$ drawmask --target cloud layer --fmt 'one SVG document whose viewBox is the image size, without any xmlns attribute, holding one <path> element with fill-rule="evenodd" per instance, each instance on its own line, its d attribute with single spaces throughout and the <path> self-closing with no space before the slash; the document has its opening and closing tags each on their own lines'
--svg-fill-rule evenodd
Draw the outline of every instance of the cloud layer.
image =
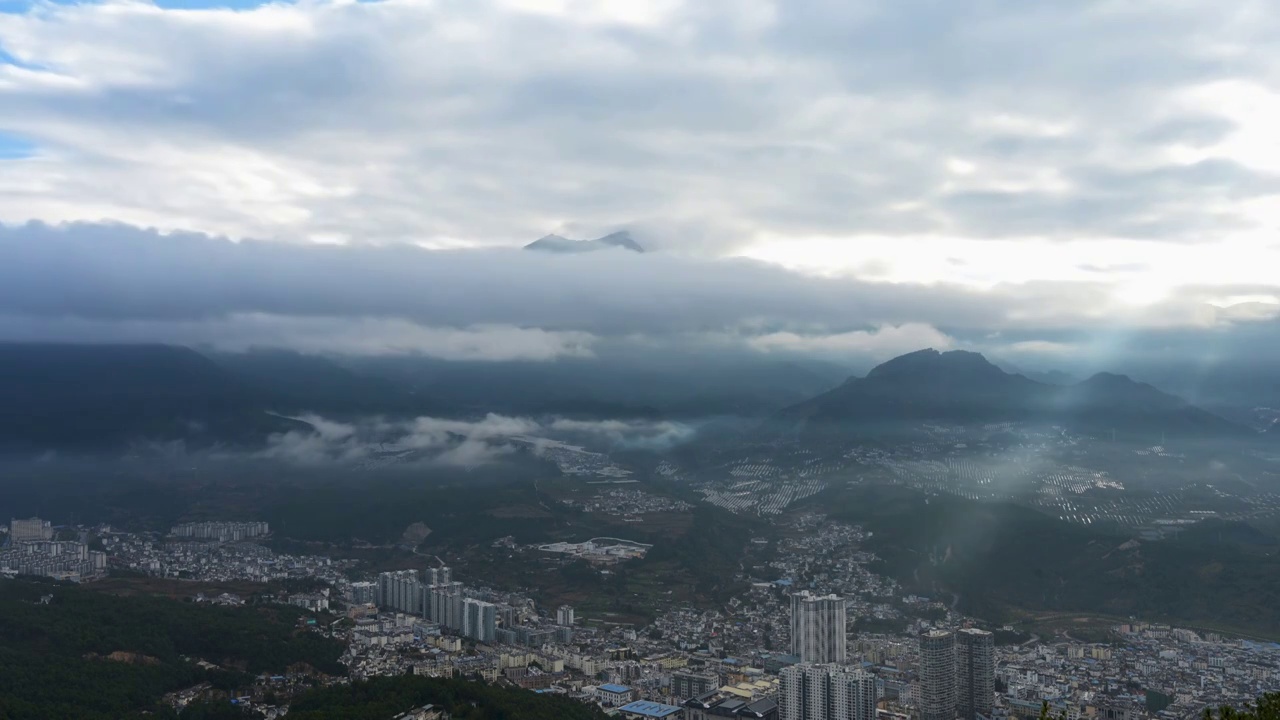
<svg viewBox="0 0 1280 720">
<path fill-rule="evenodd" d="M 1280 118 L 1277 68 L 1264 49 L 1280 39 L 1280 12 L 1267 0 L 1231 0 L 1227 3 L 1095 0 L 1044 3 L 998 0 L 973 7 L 923 0 L 667 0 L 637 4 L 582 0 L 477 0 L 466 3 L 326 0 L 231 9 L 172 9 L 138 1 L 35 6 L 0 18 L 0 129 L 35 146 L 31 156 L 0 162 L 0 216 L 7 220 L 97 220 L 261 238 L 427 243 L 435 247 L 516 243 L 554 229 L 601 229 L 624 222 L 648 229 L 652 242 L 691 252 L 768 247 L 805 238 L 929 240 L 1042 239 L 1129 239 L 1176 243 L 1243 242 L 1277 227 L 1280 156 L 1270 132 Z"/>
<path fill-rule="evenodd" d="M 312 430 L 297 430 L 272 436 L 261 457 L 305 465 L 335 462 L 399 462 L 441 464 L 470 467 L 498 461 L 523 449 L 540 455 L 551 438 L 573 439 L 600 446 L 664 448 L 693 436 L 693 428 L 682 423 L 637 421 L 584 421 L 559 418 L 540 421 L 533 419 L 490 414 L 479 420 L 461 420 L 421 417 L 405 421 L 370 418 L 357 422 L 341 422 L 314 415 L 297 418 L 312 425 Z"/>
<path fill-rule="evenodd" d="M 815 277 L 744 259 L 717 260 L 612 251 L 563 257 L 508 249 L 430 251 L 408 246 L 320 246 L 229 240 L 191 234 L 167 236 L 124 226 L 78 225 L 57 228 L 36 224 L 0 229 L 0 340 L 175 342 L 237 351 L 252 347 L 287 347 L 305 351 L 365 355 L 417 353 L 450 360 L 546 360 L 593 357 L 604 346 L 671 347 L 880 360 L 923 346 L 974 348 L 1040 356 L 1047 350 L 1093 352 L 1093 346 L 1126 340 L 1149 347 L 1153 334 L 1206 338 L 1247 337 L 1254 343 L 1271 336 L 1280 292 L 1272 285 L 1188 285 L 1145 304 L 1129 303 L 1104 282 L 1033 282 L 977 288 L 962 285 L 874 282 L 844 277 Z"/>
<path fill-rule="evenodd" d="M 540 361 L 589 357 L 611 344 L 720 346 L 763 353 L 878 358 L 922 344 L 988 349 L 1028 357 L 1276 348 L 1280 262 L 1280 66 L 1266 50 L 1280 42 L 1280 11 L 1268 0 L 946 3 L 933 0 L 471 0 L 314 0 L 192 10 L 133 0 L 0 7 L 0 224 L 0 339 L 169 340 L 235 349 L 258 345 L 365 354 L 420 352 L 447 359 Z M 581 237 L 626 225 L 655 253 L 641 257 L 545 258 L 506 250 L 550 231 Z"/>
</svg>

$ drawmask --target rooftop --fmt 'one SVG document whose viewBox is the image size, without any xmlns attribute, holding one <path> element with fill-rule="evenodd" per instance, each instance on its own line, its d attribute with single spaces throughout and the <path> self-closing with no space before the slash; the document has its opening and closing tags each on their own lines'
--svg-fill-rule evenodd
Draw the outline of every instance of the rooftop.
<svg viewBox="0 0 1280 720">
<path fill-rule="evenodd" d="M 636 701 L 623 706 L 618 709 L 622 712 L 644 717 L 659 718 L 668 718 L 673 717 L 682 712 L 682 707 L 674 706 L 648 701 Z"/>
<path fill-rule="evenodd" d="M 623 693 L 628 692 L 632 689 L 624 685 L 612 684 L 604 684 L 599 686 L 599 689 L 606 692 L 617 693 Z"/>
</svg>

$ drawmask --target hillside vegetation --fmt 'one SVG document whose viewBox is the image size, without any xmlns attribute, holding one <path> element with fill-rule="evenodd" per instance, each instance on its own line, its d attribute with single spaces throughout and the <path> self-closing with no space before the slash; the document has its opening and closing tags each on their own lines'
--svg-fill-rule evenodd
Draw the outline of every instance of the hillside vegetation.
<svg viewBox="0 0 1280 720">
<path fill-rule="evenodd" d="M 116 720 L 155 710 L 162 694 L 207 681 L 226 691 L 243 687 L 259 672 L 280 672 L 299 662 L 330 674 L 346 673 L 337 661 L 343 649 L 339 642 L 296 628 L 301 609 L 285 606 L 226 608 L 152 597 L 120 598 L 72 585 L 17 580 L 0 582 L 0 720 L 17 720 L 57 718 Z M 219 665 L 222 670 L 205 670 L 194 664 L 197 658 Z M 53 596 L 48 604 L 40 604 L 41 596 Z"/>
<path fill-rule="evenodd" d="M 1142 543 L 1128 536 L 1068 523 L 1021 506 L 1003 503 L 980 503 L 946 495 L 928 495 L 898 486 L 863 485 L 822 496 L 820 502 L 833 517 L 858 524 L 873 532 L 869 547 L 885 560 L 885 571 L 926 594 L 957 595 L 960 609 L 995 620 L 1004 620 L 1009 609 L 1077 611 L 1165 620 L 1280 637 L 1280 589 L 1273 580 L 1280 575 L 1280 558 L 1231 540 L 1252 535 L 1240 529 L 1213 533 L 1214 543 L 1194 532 L 1184 538 Z"/>
<path fill-rule="evenodd" d="M 312 691 L 292 703 L 289 715 L 290 720 L 384 720 L 404 711 L 427 704 L 443 705 L 455 720 L 603 720 L 606 716 L 597 708 L 567 698 L 543 695 L 526 690 L 493 686 L 477 682 L 408 676 L 380 678 Z"/>
</svg>

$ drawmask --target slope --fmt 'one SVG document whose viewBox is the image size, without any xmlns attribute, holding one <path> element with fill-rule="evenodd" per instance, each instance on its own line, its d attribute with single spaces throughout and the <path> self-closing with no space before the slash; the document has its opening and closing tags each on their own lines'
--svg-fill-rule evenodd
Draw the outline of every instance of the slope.
<svg viewBox="0 0 1280 720">
<path fill-rule="evenodd" d="M 818 500 L 831 517 L 858 524 L 873 532 L 869 545 L 884 561 L 886 571 L 910 587 L 926 594 L 957 595 L 962 610 L 999 621 L 1012 609 L 1091 612 L 1237 629 L 1280 639 L 1280 589 L 1272 580 L 1280 570 L 1280 558 L 1258 551 L 1259 540 L 1249 532 L 1220 533 L 1218 527 L 1205 528 L 1220 540 L 1210 544 L 1196 531 L 1181 539 L 1142 543 L 1123 535 L 1068 523 L 1027 508 L 1005 503 L 981 503 L 947 495 L 928 495 L 898 486 L 862 485 L 823 495 Z M 1233 536 L 1249 538 L 1249 547 L 1232 540 Z"/>
<path fill-rule="evenodd" d="M 259 441 L 269 433 L 297 426 L 294 422 L 267 414 L 272 399 L 191 349 L 161 345 L 92 345 L 0 343 L 0 450 L 34 452 L 53 450 L 91 451 L 117 449 L 137 441 L 184 441 L 198 443 Z"/>
</svg>

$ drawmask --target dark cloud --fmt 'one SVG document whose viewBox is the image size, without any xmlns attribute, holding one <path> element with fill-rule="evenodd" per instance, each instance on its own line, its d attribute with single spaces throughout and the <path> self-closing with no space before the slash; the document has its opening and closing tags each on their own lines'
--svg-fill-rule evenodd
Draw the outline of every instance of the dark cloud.
<svg viewBox="0 0 1280 720">
<path fill-rule="evenodd" d="M 1003 315 L 999 299 L 954 288 L 880 284 L 803 276 L 757 262 L 693 260 L 655 254 L 601 253 L 567 257 L 512 250 L 427 251 L 405 246 L 313 246 L 218 239 L 194 235 L 163 236 L 120 226 L 77 225 L 61 229 L 37 224 L 0 230 L 0 309 L 16 315 L 122 320 L 210 320 L 241 314 L 317 317 L 393 317 L 431 326 L 510 325 L 611 335 L 697 333 L 751 325 L 777 329 L 806 323 L 838 330 L 926 317 L 948 326 L 997 324 Z"/>
<path fill-rule="evenodd" d="M 979 289 L 951 285 L 871 282 L 841 277 L 819 278 L 747 260 L 697 260 L 672 255 L 607 252 L 567 256 L 512 250 L 429 251 L 405 246 L 323 246 L 229 240 L 197 235 L 165 235 L 117 225 L 30 226 L 0 229 L 0 339 L 164 341 L 236 349 L 258 346 L 283 346 L 307 351 L 364 354 L 419 352 L 446 359 L 537 360 L 590 356 L 607 347 L 689 347 L 835 358 L 886 357 L 925 345 L 991 348 L 1040 342 L 1077 355 L 1095 353 L 1098 338 L 1174 329 L 1198 332 L 1267 320 L 1276 288 L 1265 284 L 1187 286 L 1162 301 L 1139 309 L 1118 308 L 1106 282 L 1034 282 Z"/>
</svg>

